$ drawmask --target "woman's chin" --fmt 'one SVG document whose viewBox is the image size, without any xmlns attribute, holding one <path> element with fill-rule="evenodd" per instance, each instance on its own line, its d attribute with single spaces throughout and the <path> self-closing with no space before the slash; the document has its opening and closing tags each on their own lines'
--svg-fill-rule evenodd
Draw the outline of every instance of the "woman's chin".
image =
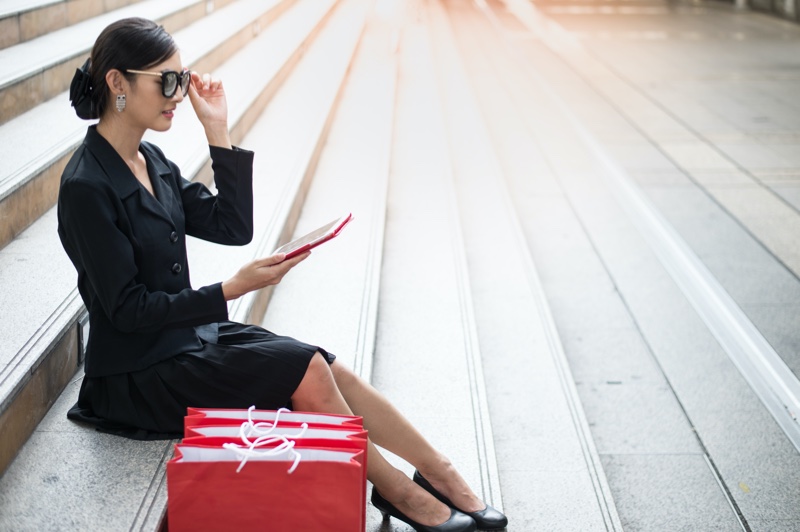
<svg viewBox="0 0 800 532">
<path fill-rule="evenodd" d="M 160 132 L 164 132 L 170 129 L 172 125 L 172 119 L 165 119 L 163 118 L 159 120 L 158 119 L 157 123 L 152 126 L 151 129 Z"/>
</svg>

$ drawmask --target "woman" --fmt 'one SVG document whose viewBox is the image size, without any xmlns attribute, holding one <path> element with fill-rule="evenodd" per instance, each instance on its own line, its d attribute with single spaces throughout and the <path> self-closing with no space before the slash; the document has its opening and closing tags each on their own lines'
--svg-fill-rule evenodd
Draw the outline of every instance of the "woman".
<svg viewBox="0 0 800 532">
<path fill-rule="evenodd" d="M 276 283 L 310 253 L 288 260 L 281 254 L 252 261 L 223 283 L 191 289 L 186 258 L 185 235 L 191 235 L 222 244 L 243 245 L 252 239 L 252 153 L 232 146 L 228 133 L 226 97 L 221 81 L 185 69 L 172 37 L 152 21 L 131 17 L 108 26 L 97 39 L 86 65 L 77 71 L 69 95 L 80 118 L 99 118 L 63 172 L 58 204 L 59 236 L 78 273 L 78 286 L 90 318 L 84 377 L 77 405 L 70 412 L 70 418 L 92 423 L 102 430 L 140 439 L 174 437 L 181 433 L 183 417 L 187 406 L 273 409 L 290 404 L 297 410 L 361 415 L 373 441 L 409 461 L 418 470 L 413 481 L 389 464 L 369 442 L 368 477 L 374 485 L 372 503 L 382 511 L 410 524 L 418 530 L 455 531 L 505 527 L 506 517 L 477 498 L 446 457 L 434 449 L 384 397 L 323 349 L 255 327 L 227 321 L 227 301 Z M 188 95 L 209 142 L 217 196 L 201 184 L 188 182 L 156 146 L 141 141 L 146 130 L 168 131 L 177 105 Z"/>
</svg>

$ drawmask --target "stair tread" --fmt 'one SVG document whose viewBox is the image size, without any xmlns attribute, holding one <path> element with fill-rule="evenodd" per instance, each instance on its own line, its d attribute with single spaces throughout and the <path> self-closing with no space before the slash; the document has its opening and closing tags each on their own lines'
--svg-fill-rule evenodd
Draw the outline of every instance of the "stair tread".
<svg viewBox="0 0 800 532">
<path fill-rule="evenodd" d="M 241 144 L 243 148 L 257 151 L 254 173 L 254 203 L 259 206 L 254 213 L 254 223 L 259 234 L 272 231 L 274 212 L 287 199 L 286 194 L 280 194 L 288 185 L 293 168 L 302 157 L 298 149 L 305 140 L 302 134 L 307 131 L 309 121 L 325 102 L 324 98 L 311 97 L 302 86 L 314 77 L 302 74 L 305 56 L 295 68 L 293 73 L 280 88 L 259 121 Z M 301 3 L 288 12 L 275 24 L 274 31 L 259 38 L 257 47 L 252 47 L 228 61 L 217 73 L 224 81 L 229 102 L 240 102 L 229 109 L 229 122 L 238 121 L 247 111 L 251 102 L 257 98 L 260 87 L 269 82 L 291 51 L 302 44 L 304 38 L 335 4 L 334 0 Z M 218 281 L 232 274 L 247 261 L 255 259 L 260 241 L 257 237 L 249 245 L 225 248 L 226 260 L 205 260 L 219 254 L 220 247 L 215 244 L 192 238 L 187 244 L 192 270 L 193 285 L 200 286 Z M 207 150 L 202 129 L 195 115 L 189 111 L 184 121 L 165 144 L 155 133 L 145 138 L 155 141 L 168 154 L 183 152 L 182 160 L 197 167 L 197 154 L 207 159 Z M 327 78 L 324 68 L 316 68 L 320 86 Z M 258 73 L 252 73 L 248 67 L 258 61 L 261 66 Z M 269 138 L 256 143 L 249 140 L 256 137 Z M 306 81 L 298 82 L 301 77 Z"/>
<path fill-rule="evenodd" d="M 198 2 L 198 0 L 173 0 L 169 2 L 163 2 L 159 0 L 147 0 L 121 8 L 19 44 L 0 50 L 0 90 L 68 59 L 89 51 L 99 33 L 110 23 L 121 18 L 132 16 L 140 16 L 152 19 L 159 19 Z"/>
<path fill-rule="evenodd" d="M 69 104 L 68 90 L 0 126 L 0 141 L 10 148 L 6 154 L 6 161 L 0 170 L 0 201 L 9 195 L 42 169 L 72 150 L 82 141 L 87 122 L 78 118 Z M 183 62 L 189 66 L 198 61 L 220 44 L 249 23 L 245 14 L 252 18 L 254 13 L 266 12 L 285 0 L 249 0 L 236 3 L 216 11 L 187 27 L 174 33 L 174 37 L 181 50 Z M 44 123 L 48 124 L 47 128 L 41 127 Z M 214 31 L 209 31 L 210 27 L 214 27 Z"/>
<path fill-rule="evenodd" d="M 21 13 L 64 2 L 66 0 L 0 0 L 0 18 Z"/>
<path fill-rule="evenodd" d="M 0 326 L 0 333 L 4 339 L 0 346 L 0 364 L 11 364 L 24 345 L 48 319 L 57 307 L 75 291 L 76 274 L 56 235 L 57 222 L 55 209 L 51 209 L 45 216 L 0 252 L 0 280 L 4 289 L 0 293 L 0 308 L 4 309 L 6 317 Z"/>
<path fill-rule="evenodd" d="M 396 64 L 390 44 L 391 33 L 376 16 L 369 25 L 349 74 L 345 90 L 336 112 L 336 119 L 329 134 L 293 236 L 297 238 L 341 215 L 352 212 L 355 218 L 337 239 L 314 250 L 311 257 L 285 278 L 276 288 L 261 324 L 268 329 L 321 345 L 337 354 L 337 359 L 369 381 L 371 370 L 384 229 L 396 79 Z M 383 33 L 368 28 L 375 26 L 384 29 Z"/>
<path fill-rule="evenodd" d="M 485 386 L 479 369 L 481 356 L 465 265 L 461 225 L 455 207 L 447 138 L 437 87 L 437 67 L 432 60 L 434 50 L 428 32 L 431 23 L 426 2 L 403 27 L 392 150 L 378 325 L 372 383 L 397 407 L 432 444 L 451 460 L 478 496 L 497 508 L 502 508 L 502 494 L 494 488 L 498 481 L 490 426 L 485 421 Z M 389 456 L 389 461 L 406 473 L 413 472 L 413 466 Z"/>
<path fill-rule="evenodd" d="M 519 492 L 522 483 L 515 485 L 512 471 L 534 476 L 549 487 L 554 496 L 563 502 L 536 521 L 544 529 L 554 529 L 568 521 L 580 530 L 622 529 L 621 525 L 564 351 L 521 224 L 506 182 L 504 164 L 485 118 L 492 112 L 482 106 L 474 89 L 477 83 L 466 71 L 467 60 L 476 63 L 475 50 L 486 46 L 476 25 L 469 25 L 463 20 L 472 8 L 452 5 L 449 17 L 439 8 L 433 31 L 437 37 L 439 70 L 443 93 L 449 96 L 441 100 L 446 117 L 458 199 L 463 223 L 471 284 L 487 379 L 495 388 L 509 391 L 493 395 L 491 423 L 497 425 L 498 467 L 505 480 L 503 487 L 513 486 Z M 515 511 L 531 516 L 538 511 L 535 493 L 529 500 L 516 502 Z M 456 37 L 455 26 L 467 37 Z M 463 46 L 468 41 L 475 49 Z M 488 214 L 475 217 L 476 211 Z M 509 132 L 518 133 L 509 126 Z"/>
</svg>

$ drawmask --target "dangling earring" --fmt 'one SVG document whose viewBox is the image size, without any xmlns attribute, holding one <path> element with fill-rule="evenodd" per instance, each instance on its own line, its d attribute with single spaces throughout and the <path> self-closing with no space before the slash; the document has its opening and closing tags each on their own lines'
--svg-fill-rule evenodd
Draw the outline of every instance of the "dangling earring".
<svg viewBox="0 0 800 532">
<path fill-rule="evenodd" d="M 115 104 L 117 112 L 121 112 L 125 109 L 126 105 L 126 95 L 122 94 L 120 94 L 116 96 L 116 102 Z"/>
</svg>

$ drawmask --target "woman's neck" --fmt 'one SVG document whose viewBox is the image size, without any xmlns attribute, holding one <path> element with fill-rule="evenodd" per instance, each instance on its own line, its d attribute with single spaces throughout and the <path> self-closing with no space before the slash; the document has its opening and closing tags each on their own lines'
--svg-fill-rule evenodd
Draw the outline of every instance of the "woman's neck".
<svg viewBox="0 0 800 532">
<path fill-rule="evenodd" d="M 136 131 L 128 125 L 121 122 L 110 117 L 103 117 L 97 125 L 97 132 L 106 139 L 117 152 L 126 162 L 138 159 L 138 152 L 144 131 Z"/>
</svg>

